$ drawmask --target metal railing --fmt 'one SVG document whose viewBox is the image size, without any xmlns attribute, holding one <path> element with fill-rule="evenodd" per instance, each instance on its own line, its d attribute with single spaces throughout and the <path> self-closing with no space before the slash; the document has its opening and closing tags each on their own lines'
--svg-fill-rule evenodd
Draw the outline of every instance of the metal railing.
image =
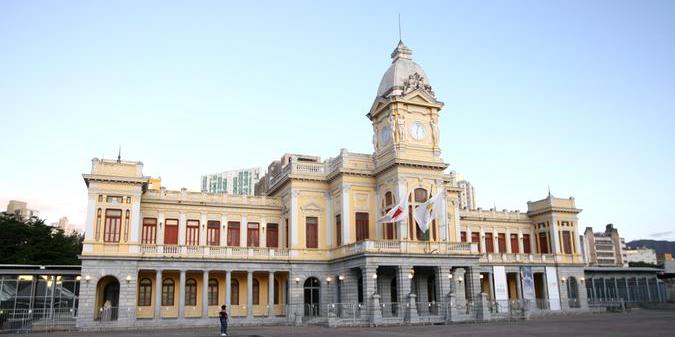
<svg viewBox="0 0 675 337">
<path fill-rule="evenodd" d="M 76 329 L 77 308 L 53 308 L 51 309 L 18 309 L 12 310 L 0 309 L 0 333 L 16 333 L 58 331 L 67 331 Z"/>
</svg>

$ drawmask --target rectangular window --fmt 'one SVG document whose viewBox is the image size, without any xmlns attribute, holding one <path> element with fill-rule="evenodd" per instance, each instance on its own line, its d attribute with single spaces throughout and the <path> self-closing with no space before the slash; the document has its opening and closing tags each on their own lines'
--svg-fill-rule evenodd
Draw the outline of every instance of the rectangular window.
<svg viewBox="0 0 675 337">
<path fill-rule="evenodd" d="M 342 242 L 342 231 L 341 216 L 339 213 L 337 216 L 336 214 L 336 219 L 335 223 L 336 227 L 336 244 L 338 247 L 341 246 Z"/>
<path fill-rule="evenodd" d="M 562 231 L 563 247 L 563 253 L 566 254 L 572 254 L 572 242 L 571 238 L 570 231 Z"/>
<path fill-rule="evenodd" d="M 121 196 L 107 196 L 106 198 L 106 202 L 108 203 L 117 204 L 121 204 L 123 201 L 123 197 Z"/>
<path fill-rule="evenodd" d="M 493 234 L 491 233 L 485 233 L 485 242 L 486 252 L 489 253 L 494 253 L 494 246 Z"/>
<path fill-rule="evenodd" d="M 247 247 L 259 247 L 259 223 L 249 222 L 251 223 L 247 223 Z"/>
<path fill-rule="evenodd" d="M 506 237 L 504 233 L 498 233 L 498 247 L 499 253 L 506 253 Z"/>
<path fill-rule="evenodd" d="M 199 244 L 199 220 L 187 220 L 186 229 L 186 245 L 189 246 L 198 246 Z"/>
<path fill-rule="evenodd" d="M 157 218 L 144 218 L 142 226 L 142 244 L 156 244 L 156 238 Z"/>
<path fill-rule="evenodd" d="M 467 242 L 467 233 L 465 231 L 461 231 L 460 234 L 460 242 Z"/>
<path fill-rule="evenodd" d="M 510 236 L 511 248 L 511 252 L 514 253 L 518 253 L 520 252 L 519 249 L 518 234 L 511 234 Z"/>
<path fill-rule="evenodd" d="M 121 222 L 122 214 L 122 210 L 116 209 L 107 209 L 105 212 L 104 238 L 104 242 L 119 242 L 120 238 Z"/>
<path fill-rule="evenodd" d="M 164 245 L 178 245 L 178 226 L 179 222 L 178 219 L 166 219 L 165 222 Z"/>
<path fill-rule="evenodd" d="M 220 244 L 220 223 L 219 221 L 209 220 L 207 223 L 207 244 L 210 246 L 219 246 Z"/>
<path fill-rule="evenodd" d="M 471 241 L 472 243 L 476 243 L 478 247 L 478 250 L 480 253 L 481 249 L 480 232 L 472 232 L 471 235 Z"/>
<path fill-rule="evenodd" d="M 318 248 L 318 217 L 306 217 L 305 225 L 306 227 L 306 248 Z"/>
<path fill-rule="evenodd" d="M 530 235 L 528 234 L 523 234 L 523 239 L 522 237 L 523 243 L 523 253 L 527 254 L 531 254 L 531 250 Z"/>
<path fill-rule="evenodd" d="M 549 254 L 548 240 L 545 232 L 541 232 L 540 234 L 539 232 L 539 250 L 541 254 Z"/>
<path fill-rule="evenodd" d="M 234 222 L 230 221 L 232 222 L 228 222 L 227 235 L 227 245 L 232 247 L 236 247 L 240 246 L 240 222 Z"/>
<path fill-rule="evenodd" d="M 360 241 L 369 239 L 369 214 L 364 212 L 358 212 L 355 214 L 356 228 L 356 241 Z"/>
<path fill-rule="evenodd" d="M 268 223 L 267 225 L 266 242 L 266 246 L 269 247 L 273 248 L 277 248 L 279 247 L 278 242 L 278 224 L 274 223 Z"/>
</svg>

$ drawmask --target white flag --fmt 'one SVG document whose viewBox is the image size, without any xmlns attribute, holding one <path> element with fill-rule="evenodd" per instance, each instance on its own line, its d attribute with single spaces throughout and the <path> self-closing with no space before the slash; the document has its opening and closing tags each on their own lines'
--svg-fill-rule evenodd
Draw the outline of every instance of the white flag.
<svg viewBox="0 0 675 337">
<path fill-rule="evenodd" d="M 398 222 L 402 221 L 406 219 L 408 214 L 408 198 L 407 191 L 399 196 L 399 200 L 398 204 L 393 207 L 382 217 L 377 220 L 377 223 L 385 223 Z"/>
<path fill-rule="evenodd" d="M 443 200 L 443 195 L 442 190 L 429 199 L 424 203 L 417 206 L 414 211 L 414 217 L 417 222 L 419 228 L 424 232 L 428 230 L 431 223 L 438 215 L 442 214 Z"/>
</svg>

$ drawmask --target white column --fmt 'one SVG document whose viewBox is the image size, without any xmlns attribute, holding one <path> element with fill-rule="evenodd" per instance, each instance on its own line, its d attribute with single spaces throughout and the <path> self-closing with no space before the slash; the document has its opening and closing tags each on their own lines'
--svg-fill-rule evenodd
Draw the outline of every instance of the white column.
<svg viewBox="0 0 675 337">
<path fill-rule="evenodd" d="M 506 252 L 509 253 L 513 253 L 511 245 L 511 234 L 510 229 L 507 228 L 505 234 L 505 238 Z"/>
<path fill-rule="evenodd" d="M 524 253 L 523 236 L 522 232 L 523 231 L 519 230 L 518 235 L 518 243 L 519 253 Z"/>
<path fill-rule="evenodd" d="M 231 271 L 227 270 L 229 271 L 226 271 L 225 285 L 225 304 L 228 306 L 232 305 L 231 304 Z"/>
<path fill-rule="evenodd" d="M 260 222 L 259 233 L 259 243 L 260 247 L 267 247 L 266 236 L 267 238 L 267 229 L 268 231 L 267 225 L 267 221 L 265 217 L 262 217 Z"/>
<path fill-rule="evenodd" d="M 140 193 L 137 197 L 135 194 L 132 198 L 133 202 L 132 203 L 130 225 L 130 243 L 138 243 L 139 241 L 140 226 L 141 222 L 140 217 L 141 219 L 140 202 Z M 135 248 L 138 249 L 138 247 Z"/>
<path fill-rule="evenodd" d="M 298 243 L 298 200 L 297 200 L 299 193 L 296 189 L 291 189 L 290 193 L 291 195 L 291 207 L 290 211 L 288 215 L 290 220 L 290 226 L 288 236 L 290 233 L 290 238 L 289 242 L 291 247 L 297 247 Z"/>
<path fill-rule="evenodd" d="M 156 273 L 155 288 L 154 286 L 155 294 L 155 308 L 154 318 L 156 319 L 160 319 L 161 317 L 162 291 L 161 292 L 162 287 L 162 270 L 157 270 Z"/>
<path fill-rule="evenodd" d="M 559 240 L 558 231 L 557 220 L 555 216 L 552 216 L 551 220 L 550 231 L 549 231 L 551 238 L 550 242 L 551 246 L 552 253 L 555 254 L 560 254 L 560 244 Z"/>
<path fill-rule="evenodd" d="M 499 253 L 498 235 L 497 229 L 493 228 L 493 250 L 495 253 Z"/>
<path fill-rule="evenodd" d="M 329 247 L 333 247 L 333 234 L 335 231 L 333 220 L 332 201 L 331 191 L 325 193 L 326 203 L 326 246 Z"/>
<path fill-rule="evenodd" d="M 342 245 L 350 243 L 350 210 L 349 201 L 350 189 L 351 187 L 347 184 L 342 184 L 341 188 L 342 208 L 341 214 L 342 234 Z"/>
<path fill-rule="evenodd" d="M 268 312 L 268 317 L 273 317 L 274 315 L 274 299 L 275 295 L 274 290 L 274 272 L 269 270 L 268 275 L 268 307 L 269 305 Z"/>
<path fill-rule="evenodd" d="M 208 318 L 208 278 L 209 274 L 208 270 L 204 270 L 203 272 L 202 291 L 202 318 Z"/>
<path fill-rule="evenodd" d="M 163 211 L 159 211 L 161 212 L 158 212 L 158 224 L 156 236 L 156 244 L 158 245 L 162 245 L 164 244 L 164 240 L 165 220 L 165 215 Z"/>
<path fill-rule="evenodd" d="M 179 288 L 179 309 L 178 307 L 179 315 L 179 319 L 183 319 L 184 318 L 185 308 L 185 289 L 186 275 L 186 271 L 181 269 L 180 273 Z"/>
<path fill-rule="evenodd" d="M 242 216 L 240 228 L 240 246 L 243 247 L 248 247 L 247 236 L 248 225 L 247 224 L 247 218 L 246 216 Z"/>
<path fill-rule="evenodd" d="M 85 240 L 88 241 L 90 240 L 93 241 L 95 240 L 95 234 L 96 212 L 96 199 L 97 195 L 90 193 L 88 197 L 87 216 L 85 226 Z M 102 224 L 103 226 L 103 219 Z"/>
<path fill-rule="evenodd" d="M 227 216 L 223 215 L 221 217 L 220 242 L 220 246 L 226 246 L 227 244 Z"/>
<path fill-rule="evenodd" d="M 185 245 L 186 227 L 186 216 L 184 212 L 180 212 L 179 218 L 178 239 L 178 244 L 181 245 Z"/>
<path fill-rule="evenodd" d="M 487 253 L 486 252 L 486 243 L 484 237 L 485 237 L 485 233 L 482 227 L 480 229 L 479 239 L 480 241 L 480 252 L 483 254 Z"/>
<path fill-rule="evenodd" d="M 206 244 L 206 235 L 207 219 L 207 215 L 203 212 L 200 217 L 200 226 L 199 230 L 200 232 L 199 241 L 199 245 L 201 246 L 205 246 Z"/>
</svg>

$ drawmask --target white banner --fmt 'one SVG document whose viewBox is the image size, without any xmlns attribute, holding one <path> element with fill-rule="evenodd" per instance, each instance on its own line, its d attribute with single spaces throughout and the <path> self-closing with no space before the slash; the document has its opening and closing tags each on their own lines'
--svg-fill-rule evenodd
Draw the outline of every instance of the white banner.
<svg viewBox="0 0 675 337">
<path fill-rule="evenodd" d="M 557 274 L 556 267 L 548 267 L 548 265 L 545 269 L 546 271 L 546 275 L 550 310 L 561 310 L 560 298 L 559 291 L 559 286 Z"/>
<path fill-rule="evenodd" d="M 499 301 L 500 300 L 508 300 L 508 292 L 506 272 L 504 266 L 493 266 L 493 275 L 495 291 L 495 300 Z"/>
</svg>

